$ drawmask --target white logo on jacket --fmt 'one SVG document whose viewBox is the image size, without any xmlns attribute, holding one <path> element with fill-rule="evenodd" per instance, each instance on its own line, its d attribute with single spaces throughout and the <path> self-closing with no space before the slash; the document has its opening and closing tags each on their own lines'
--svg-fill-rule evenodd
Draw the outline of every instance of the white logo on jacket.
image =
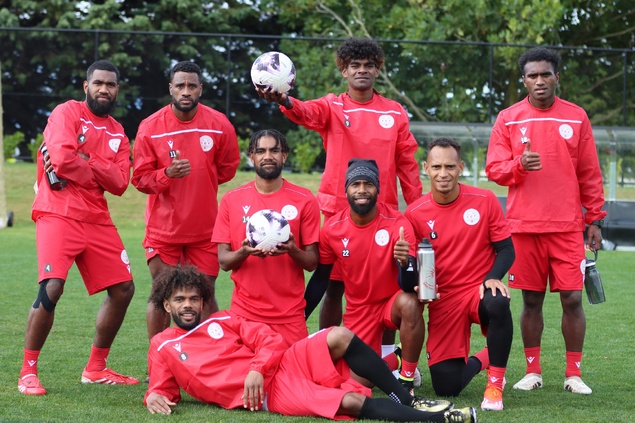
<svg viewBox="0 0 635 423">
<path fill-rule="evenodd" d="M 387 245 L 390 239 L 390 236 L 387 230 L 383 229 L 381 229 L 375 233 L 375 241 L 377 245 L 382 246 L 382 247 Z"/>
<path fill-rule="evenodd" d="M 204 152 L 207 152 L 211 150 L 214 144 L 213 140 L 210 136 L 206 135 L 205 135 L 200 138 L 200 143 L 201 147 Z"/>
<path fill-rule="evenodd" d="M 287 218 L 287 221 L 293 220 L 298 216 L 298 212 L 297 208 L 293 205 L 286 205 L 282 208 L 281 213 L 286 220 Z"/>
<path fill-rule="evenodd" d="M 559 128 L 559 132 L 562 137 L 566 140 L 568 140 L 572 138 L 573 134 L 573 129 L 570 125 L 566 124 L 562 124 Z"/>
<path fill-rule="evenodd" d="M 379 124 L 384 128 L 388 129 L 393 127 L 395 122 L 393 117 L 389 115 L 383 115 L 379 117 Z"/>
<path fill-rule="evenodd" d="M 480 218 L 480 214 L 476 209 L 470 208 L 464 212 L 463 217 L 465 223 L 471 226 L 475 225 L 479 222 Z"/>
<path fill-rule="evenodd" d="M 207 331 L 211 338 L 216 339 L 220 339 L 224 336 L 224 332 L 221 326 L 216 322 L 212 322 L 208 327 Z"/>
<path fill-rule="evenodd" d="M 113 152 L 117 153 L 121 143 L 121 140 L 116 138 L 109 140 L 109 146 Z"/>
</svg>

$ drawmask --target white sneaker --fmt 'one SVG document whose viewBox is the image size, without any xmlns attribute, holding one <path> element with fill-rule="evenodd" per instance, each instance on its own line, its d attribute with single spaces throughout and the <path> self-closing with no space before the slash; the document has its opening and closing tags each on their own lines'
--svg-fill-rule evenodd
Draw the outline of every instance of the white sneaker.
<svg viewBox="0 0 635 423">
<path fill-rule="evenodd" d="M 543 387 L 543 380 L 541 374 L 533 373 L 528 373 L 518 382 L 512 387 L 515 389 L 523 390 L 527 391 Z"/>
<path fill-rule="evenodd" d="M 564 384 L 564 389 L 573 393 L 580 394 L 588 395 L 592 393 L 591 388 L 586 385 L 581 379 L 581 378 L 576 376 L 572 376 L 565 379 Z"/>
</svg>

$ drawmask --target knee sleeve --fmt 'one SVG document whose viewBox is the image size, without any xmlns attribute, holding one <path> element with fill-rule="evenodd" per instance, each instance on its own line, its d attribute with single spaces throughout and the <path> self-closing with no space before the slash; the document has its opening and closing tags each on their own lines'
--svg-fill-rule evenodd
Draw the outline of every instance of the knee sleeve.
<svg viewBox="0 0 635 423">
<path fill-rule="evenodd" d="M 457 396 L 461 392 L 465 385 L 464 382 L 464 373 L 467 365 L 463 359 L 451 359 L 435 364 L 429 367 L 432 385 L 436 394 L 440 396 Z"/>
<path fill-rule="evenodd" d="M 56 303 L 53 303 L 48 296 L 46 288 L 50 279 L 44 279 L 39 285 L 39 291 L 35 301 L 32 307 L 36 309 L 40 307 L 40 303 L 47 312 L 52 313 L 56 307 Z"/>
<path fill-rule="evenodd" d="M 492 320 L 503 322 L 511 319 L 510 301 L 509 298 L 505 297 L 498 292 L 495 298 L 493 295 L 491 289 L 487 289 L 484 294 L 484 296 L 480 303 L 478 313 L 479 311 L 479 317 L 483 326 L 489 326 Z"/>
</svg>

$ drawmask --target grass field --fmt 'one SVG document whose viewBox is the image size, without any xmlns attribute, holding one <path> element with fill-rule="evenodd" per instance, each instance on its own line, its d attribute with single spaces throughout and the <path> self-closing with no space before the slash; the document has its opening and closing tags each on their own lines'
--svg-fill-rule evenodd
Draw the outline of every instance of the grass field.
<svg viewBox="0 0 635 423">
<path fill-rule="evenodd" d="M 150 415 L 142 404 L 146 385 L 128 386 L 82 385 L 79 378 L 89 355 L 96 314 L 104 294 L 88 297 L 75 267 L 69 275 L 64 295 L 56 310 L 56 320 L 40 359 L 40 377 L 49 394 L 42 397 L 27 397 L 17 391 L 17 379 L 21 363 L 26 319 L 37 290 L 37 278 L 34 225 L 29 218 L 35 165 L 22 163 L 7 164 L 5 170 L 8 208 L 16 213 L 14 227 L 0 231 L 0 291 L 2 324 L 0 328 L 0 422 L 319 422 L 323 419 L 294 418 L 265 413 L 227 411 L 198 403 L 186 396 L 171 416 Z M 587 333 L 583 363 L 583 377 L 595 392 L 590 396 L 579 396 L 563 391 L 564 349 L 559 323 L 561 312 L 557 296 L 549 295 L 546 302 L 542 365 L 545 387 L 539 391 L 523 392 L 512 390 L 510 386 L 523 376 L 525 367 L 518 323 L 521 300 L 518 292 L 513 291 L 512 305 L 515 322 L 515 335 L 507 375 L 509 386 L 504 395 L 505 409 L 502 413 L 479 412 L 480 422 L 635 422 L 635 340 L 635 313 L 633 309 L 633 282 L 635 271 L 635 252 L 601 252 L 598 264 L 605 286 L 607 303 L 586 307 Z M 130 256 L 136 291 L 122 328 L 113 346 L 108 364 L 114 369 L 141 379 L 145 378 L 147 346 L 145 323 L 145 308 L 150 286 L 150 279 L 141 245 L 145 197 L 131 187 L 122 198 L 109 198 L 112 213 Z M 486 375 L 480 374 L 454 402 L 459 406 L 480 406 Z M 228 307 L 232 286 L 227 273 L 222 273 L 217 282 L 217 292 L 220 308 Z M 316 190 L 320 175 L 288 174 L 288 180 Z M 424 355 L 422 357 L 423 386 L 416 391 L 420 395 L 432 395 Z M 227 187 L 237 186 L 252 178 L 253 174 L 241 173 Z M 473 333 L 474 348 L 483 348 L 484 340 L 475 327 Z M 317 329 L 316 313 L 309 320 L 310 331 Z M 619 193 L 619 198 L 633 199 L 633 192 Z"/>
</svg>

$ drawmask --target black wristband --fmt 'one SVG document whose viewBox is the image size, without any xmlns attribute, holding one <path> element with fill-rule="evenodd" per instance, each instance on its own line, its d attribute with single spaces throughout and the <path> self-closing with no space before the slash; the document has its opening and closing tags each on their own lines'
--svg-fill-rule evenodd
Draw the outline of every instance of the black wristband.
<svg viewBox="0 0 635 423">
<path fill-rule="evenodd" d="M 287 96 L 286 100 L 283 102 L 278 104 L 281 106 L 285 106 L 283 107 L 288 108 L 289 105 L 291 105 L 291 101 L 289 96 Z"/>
</svg>

